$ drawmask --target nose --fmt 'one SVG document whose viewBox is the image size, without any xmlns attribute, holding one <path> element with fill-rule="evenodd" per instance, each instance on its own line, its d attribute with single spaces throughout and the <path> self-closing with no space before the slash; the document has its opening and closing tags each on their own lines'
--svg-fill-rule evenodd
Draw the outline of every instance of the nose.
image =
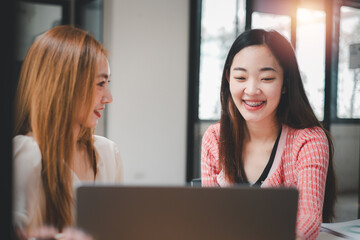
<svg viewBox="0 0 360 240">
<path fill-rule="evenodd" d="M 252 79 L 248 79 L 248 81 L 246 83 L 245 90 L 244 88 L 244 93 L 250 95 L 257 95 L 261 93 L 261 90 L 260 90 L 258 81 Z"/>
<path fill-rule="evenodd" d="M 102 99 L 102 103 L 105 104 L 111 103 L 113 100 L 111 92 L 109 87 L 107 86 L 105 89 L 105 91 Z"/>
</svg>

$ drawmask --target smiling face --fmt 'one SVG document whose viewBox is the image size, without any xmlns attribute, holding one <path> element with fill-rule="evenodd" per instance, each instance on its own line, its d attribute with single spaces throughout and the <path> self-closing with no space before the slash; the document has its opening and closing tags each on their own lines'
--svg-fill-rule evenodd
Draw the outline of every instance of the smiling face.
<svg viewBox="0 0 360 240">
<path fill-rule="evenodd" d="M 94 128 L 97 126 L 98 120 L 101 116 L 102 112 L 105 108 L 105 104 L 111 103 L 113 99 L 109 87 L 109 83 L 110 69 L 107 58 L 103 56 L 98 63 L 98 71 L 96 75 L 95 83 L 96 85 L 94 89 L 94 102 L 89 115 L 85 121 L 81 121 L 80 123 L 83 127 Z"/>
<path fill-rule="evenodd" d="M 254 46 L 245 47 L 235 55 L 230 70 L 229 81 L 231 96 L 236 106 L 240 113 L 247 122 L 258 123 L 271 123 L 276 122 L 276 110 L 280 101 L 283 83 L 283 70 L 269 48 L 265 45 L 252 45 Z"/>
</svg>

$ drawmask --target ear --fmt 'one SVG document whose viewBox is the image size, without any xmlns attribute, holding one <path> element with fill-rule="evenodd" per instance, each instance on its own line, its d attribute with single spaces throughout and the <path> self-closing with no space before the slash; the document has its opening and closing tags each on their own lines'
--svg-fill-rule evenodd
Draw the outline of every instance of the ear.
<svg viewBox="0 0 360 240">
<path fill-rule="evenodd" d="M 229 72 L 228 68 L 225 73 L 226 75 L 226 79 L 228 82 L 229 83 L 230 83 Z"/>
<path fill-rule="evenodd" d="M 286 92 L 286 88 L 283 84 L 281 92 L 283 94 L 287 93 Z"/>
</svg>

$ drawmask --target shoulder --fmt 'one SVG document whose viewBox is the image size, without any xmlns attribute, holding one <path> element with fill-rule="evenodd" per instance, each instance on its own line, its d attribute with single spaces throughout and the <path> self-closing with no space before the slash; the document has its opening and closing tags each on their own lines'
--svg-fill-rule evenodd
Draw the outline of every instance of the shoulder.
<svg viewBox="0 0 360 240">
<path fill-rule="evenodd" d="M 98 181 L 103 182 L 122 182 L 122 163 L 118 147 L 116 143 L 104 137 L 96 135 L 93 135 L 94 145 L 95 150 L 97 158 L 97 162 L 99 171 L 97 178 Z"/>
<path fill-rule="evenodd" d="M 304 142 L 312 140 L 316 140 L 321 142 L 326 141 L 327 143 L 327 137 L 323 129 L 319 127 L 308 128 L 300 129 L 296 129 L 288 127 L 289 131 L 288 132 L 289 139 L 296 142 Z"/>
<path fill-rule="evenodd" d="M 95 145 L 99 147 L 107 147 L 116 146 L 116 143 L 109 139 L 105 137 L 97 135 L 93 135 L 94 145 Z"/>
<path fill-rule="evenodd" d="M 202 139 L 203 146 L 206 145 L 213 145 L 218 143 L 219 142 L 220 134 L 220 123 L 215 123 L 217 124 L 213 124 L 208 127 L 203 136 Z"/>
<path fill-rule="evenodd" d="M 101 156 L 111 154 L 111 155 L 116 154 L 114 155 L 119 154 L 119 150 L 117 144 L 109 139 L 105 137 L 97 135 L 93 135 L 94 145 L 94 146 L 96 150 Z"/>
<path fill-rule="evenodd" d="M 217 124 L 213 124 L 208 127 L 203 136 L 203 139 L 213 139 L 211 138 L 219 139 L 220 135 L 220 123 L 215 123 Z"/>
<path fill-rule="evenodd" d="M 36 141 L 32 136 L 22 135 L 18 135 L 13 138 L 14 151 L 19 150 L 25 148 L 32 148 L 37 147 L 35 148 L 39 149 L 38 145 Z"/>
<path fill-rule="evenodd" d="M 310 153 L 321 152 L 327 154 L 329 150 L 329 144 L 327 136 L 322 128 L 318 127 L 312 127 L 314 128 L 297 129 L 289 128 L 287 140 L 287 146 L 295 152 L 292 153 L 303 151 Z"/>
<path fill-rule="evenodd" d="M 205 132 L 202 138 L 202 151 L 206 151 L 211 152 L 214 154 L 217 152 L 218 152 L 219 145 L 220 131 L 220 123 L 215 123 L 217 124 L 210 125 Z"/>
<path fill-rule="evenodd" d="M 38 144 L 32 136 L 20 135 L 18 135 L 13 138 L 13 158 L 15 162 L 15 164 L 20 163 L 25 169 L 27 165 L 36 165 L 41 163 L 41 153 Z"/>
</svg>

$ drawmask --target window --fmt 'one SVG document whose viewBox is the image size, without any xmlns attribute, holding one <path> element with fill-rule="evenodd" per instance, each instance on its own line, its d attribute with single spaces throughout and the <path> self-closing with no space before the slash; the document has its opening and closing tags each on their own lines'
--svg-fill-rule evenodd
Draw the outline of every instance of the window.
<svg viewBox="0 0 360 240">
<path fill-rule="evenodd" d="M 338 73 L 337 92 L 337 118 L 349 119 L 360 118 L 360 41 L 360 9 L 344 6 L 340 7 L 340 20 L 339 43 Z"/>
<path fill-rule="evenodd" d="M 198 71 L 193 77 L 195 87 L 193 92 L 196 96 L 193 105 L 195 109 L 189 125 L 194 126 L 189 134 L 192 146 L 188 152 L 188 165 L 193 165 L 188 169 L 187 181 L 200 176 L 201 139 L 208 126 L 218 121 L 220 117 L 220 87 L 222 70 L 226 55 L 233 41 L 245 28 L 256 28 L 275 29 L 286 37 L 294 46 L 306 93 L 316 115 L 331 132 L 334 138 L 335 149 L 334 162 L 338 186 L 338 200 L 335 207 L 336 217 L 335 221 L 346 221 L 360 216 L 359 180 L 358 176 L 359 168 L 359 150 L 360 138 L 359 134 L 360 112 L 360 2 L 349 0 L 334 1 L 332 6 L 327 5 L 325 1 L 299 1 L 263 0 L 224 1 L 220 0 L 196 0 L 202 15 L 197 33 L 198 39 Z M 219 12 L 226 12 L 225 17 Z M 190 64 L 190 69 L 197 64 Z"/>
<path fill-rule="evenodd" d="M 252 28 L 262 28 L 266 30 L 275 30 L 282 34 L 284 36 L 290 41 L 291 39 L 291 17 L 286 15 L 282 15 L 266 13 L 257 12 L 253 12 L 252 15 Z"/>
<path fill-rule="evenodd" d="M 324 100 L 325 96 L 324 92 L 325 84 L 325 58 L 326 16 L 324 11 L 299 8 L 297 11 L 297 26 L 296 50 L 297 58 L 305 90 L 311 105 L 317 117 L 321 122 L 324 118 Z"/>
<path fill-rule="evenodd" d="M 227 53 L 231 45 L 239 33 L 243 32 L 245 28 L 245 0 L 195 0 L 191 2 L 191 33 L 189 76 L 189 101 L 187 153 L 187 172 L 186 181 L 189 182 L 193 179 L 200 176 L 201 141 L 203 134 L 209 125 L 218 121 L 220 117 L 221 106 L 220 103 L 220 87 L 223 67 Z"/>
<path fill-rule="evenodd" d="M 326 16 L 324 11 L 298 8 L 292 3 L 285 4 L 286 6 L 277 6 L 274 4 L 267 5 L 265 8 L 256 3 L 255 9 L 250 9 L 245 6 L 248 1 L 242 0 L 228 0 L 224 1 L 208 0 L 202 0 L 200 5 L 201 9 L 199 58 L 198 89 L 198 102 L 194 103 L 199 107 L 194 112 L 197 114 L 191 119 L 196 119 L 193 123 L 193 132 L 189 133 L 193 138 L 191 158 L 194 160 L 190 161 L 193 165 L 192 172 L 192 178 L 200 176 L 201 139 L 208 126 L 217 122 L 220 118 L 221 109 L 220 96 L 220 89 L 223 67 L 227 53 L 236 37 L 245 30 L 245 26 L 251 24 L 251 28 L 255 28 L 274 29 L 283 35 L 291 42 L 296 44 L 296 53 L 298 58 L 299 66 L 304 82 L 305 90 L 316 114 L 319 120 L 323 120 L 324 116 L 325 82 L 325 28 Z M 246 9 L 250 18 L 250 22 L 246 24 Z M 296 29 L 295 36 L 293 27 Z M 297 15 L 295 18 L 290 15 Z"/>
<path fill-rule="evenodd" d="M 201 120 L 216 120 L 220 118 L 220 88 L 223 66 L 227 53 L 238 34 L 245 29 L 245 0 L 227 0 L 223 1 L 203 0 L 202 5 L 201 34 L 200 57 L 199 91 L 199 114 L 198 118 Z"/>
<path fill-rule="evenodd" d="M 245 1 L 241 1 L 229 0 L 225 2 L 203 0 L 202 5 L 200 60 L 199 89 L 199 113 L 198 118 L 201 120 L 218 120 L 220 117 L 220 112 L 221 108 L 219 95 L 220 91 L 221 76 L 227 52 L 238 34 L 244 30 L 245 26 Z M 296 52 L 302 77 L 303 79 L 305 90 L 317 117 L 321 122 L 324 118 L 324 100 L 325 96 L 324 92 L 325 82 L 325 29 L 326 16 L 324 11 L 298 8 L 297 12 L 296 35 Z M 252 28 L 274 29 L 282 34 L 291 42 L 291 23 L 292 19 L 289 15 L 285 15 L 257 12 L 252 12 Z"/>
</svg>

